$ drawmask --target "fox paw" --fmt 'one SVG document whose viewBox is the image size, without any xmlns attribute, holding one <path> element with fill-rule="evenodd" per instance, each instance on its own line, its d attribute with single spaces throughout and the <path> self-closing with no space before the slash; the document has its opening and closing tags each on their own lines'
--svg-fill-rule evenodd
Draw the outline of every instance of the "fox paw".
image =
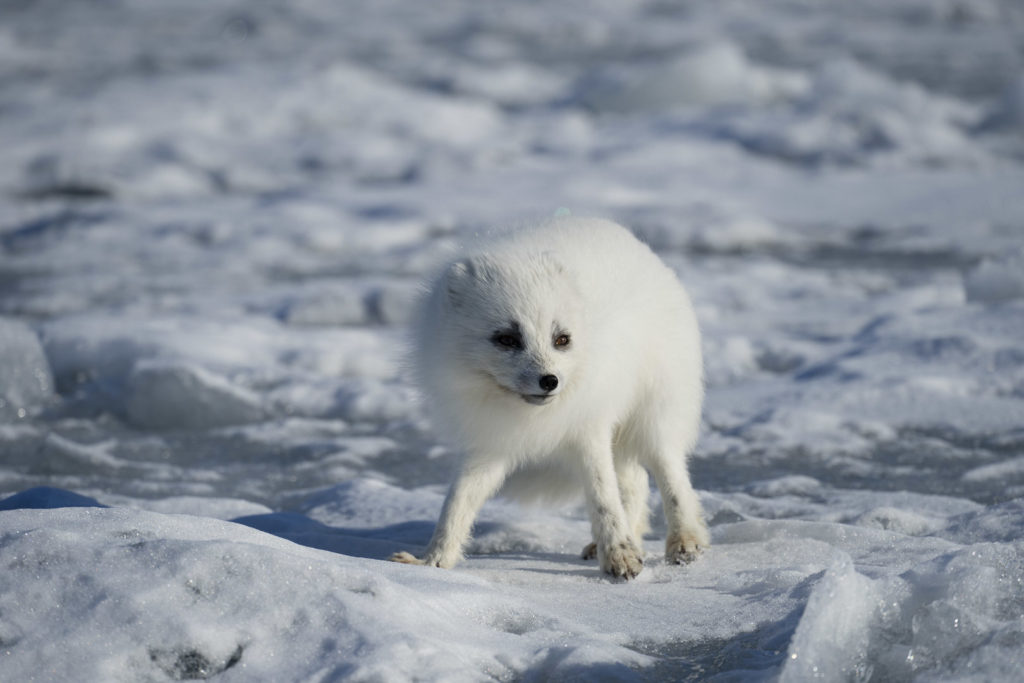
<svg viewBox="0 0 1024 683">
<path fill-rule="evenodd" d="M 592 542 L 584 547 L 581 552 L 581 559 L 586 560 L 592 560 L 597 558 L 597 547 L 596 543 Z"/>
<path fill-rule="evenodd" d="M 389 561 L 407 564 L 422 565 L 426 564 L 424 560 L 420 559 L 405 551 L 401 551 L 390 556 Z"/>
<path fill-rule="evenodd" d="M 457 557 L 438 555 L 428 552 L 425 557 L 419 558 L 405 551 L 394 553 L 389 559 L 390 561 L 408 564 L 436 567 L 447 569 L 451 568 L 458 562 L 459 558 Z"/>
<path fill-rule="evenodd" d="M 696 560 L 703 551 L 709 544 L 706 532 L 702 534 L 685 533 L 673 535 L 666 539 L 666 546 L 665 559 L 668 564 L 688 564 Z"/>
<path fill-rule="evenodd" d="M 600 558 L 602 571 L 615 577 L 628 579 L 636 577 L 643 568 L 643 562 L 641 554 L 635 546 L 627 542 L 622 542 L 607 549 Z"/>
</svg>

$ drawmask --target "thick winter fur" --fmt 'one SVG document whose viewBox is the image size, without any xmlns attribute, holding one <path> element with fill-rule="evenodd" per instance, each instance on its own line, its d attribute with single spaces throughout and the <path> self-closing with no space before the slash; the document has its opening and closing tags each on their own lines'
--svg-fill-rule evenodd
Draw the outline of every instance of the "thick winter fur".
<svg viewBox="0 0 1024 683">
<path fill-rule="evenodd" d="M 662 493 L 667 524 L 666 560 L 675 564 L 692 560 L 710 542 L 699 500 L 690 483 L 685 461 L 698 436 L 703 389 L 699 330 L 688 296 L 668 266 L 624 228 L 603 219 L 561 218 L 501 237 L 481 246 L 446 268 L 425 298 L 416 331 L 415 372 L 440 434 L 450 437 L 466 453 L 461 469 L 450 489 L 432 540 L 421 560 L 400 552 L 392 560 L 450 568 L 459 561 L 478 509 L 510 478 L 508 490 L 534 495 L 572 480 L 586 495 L 594 540 L 583 556 L 596 556 L 604 572 L 629 579 L 642 569 L 641 539 L 648 526 L 649 471 Z"/>
</svg>

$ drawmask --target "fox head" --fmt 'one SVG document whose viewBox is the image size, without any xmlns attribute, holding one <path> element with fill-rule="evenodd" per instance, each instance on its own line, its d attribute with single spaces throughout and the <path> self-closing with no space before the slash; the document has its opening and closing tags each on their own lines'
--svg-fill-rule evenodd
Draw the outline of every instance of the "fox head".
<svg viewBox="0 0 1024 683">
<path fill-rule="evenodd" d="M 574 280 L 561 263 L 548 253 L 506 255 L 499 259 L 483 255 L 456 262 L 449 267 L 444 280 L 447 314 L 460 362 L 469 364 L 479 379 L 499 387 L 512 399 L 538 406 L 554 402 L 563 391 L 572 387 L 581 347 L 587 343 L 582 324 L 583 312 L 580 294 Z"/>
</svg>

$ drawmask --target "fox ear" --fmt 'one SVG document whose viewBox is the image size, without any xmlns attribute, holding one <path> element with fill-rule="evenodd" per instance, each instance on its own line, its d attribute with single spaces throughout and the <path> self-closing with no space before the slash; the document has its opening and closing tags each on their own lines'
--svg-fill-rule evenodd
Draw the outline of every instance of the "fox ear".
<svg viewBox="0 0 1024 683">
<path fill-rule="evenodd" d="M 454 262 L 449 266 L 445 275 L 445 284 L 449 300 L 452 304 L 457 306 L 464 301 L 468 293 L 479 274 L 480 269 L 478 264 L 471 257 Z"/>
</svg>

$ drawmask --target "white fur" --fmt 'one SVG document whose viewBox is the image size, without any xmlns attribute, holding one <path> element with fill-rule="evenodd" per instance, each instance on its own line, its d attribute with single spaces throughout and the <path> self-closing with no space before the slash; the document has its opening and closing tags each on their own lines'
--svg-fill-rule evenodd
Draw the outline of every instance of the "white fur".
<svg viewBox="0 0 1024 683">
<path fill-rule="evenodd" d="M 607 220 L 558 218 L 490 241 L 449 266 L 425 296 L 415 332 L 414 370 L 439 432 L 448 435 L 466 454 L 460 471 L 450 489 L 436 530 L 422 560 L 401 552 L 393 560 L 451 568 L 460 558 L 474 519 L 483 503 L 511 478 L 507 490 L 536 495 L 572 482 L 586 494 L 594 541 L 583 555 L 596 555 L 604 572 L 630 578 L 642 569 L 641 537 L 648 527 L 648 470 L 653 475 L 662 494 L 667 522 L 666 559 L 670 562 L 687 562 L 710 543 L 699 500 L 690 483 L 685 460 L 697 440 L 703 391 L 699 330 L 688 296 L 670 269 L 627 230 Z M 556 376 L 558 386 L 548 393 L 539 383 L 542 376 Z M 569 345 L 556 346 L 553 340 L 568 334 Z M 506 345 L 518 337 L 522 348 Z"/>
</svg>

